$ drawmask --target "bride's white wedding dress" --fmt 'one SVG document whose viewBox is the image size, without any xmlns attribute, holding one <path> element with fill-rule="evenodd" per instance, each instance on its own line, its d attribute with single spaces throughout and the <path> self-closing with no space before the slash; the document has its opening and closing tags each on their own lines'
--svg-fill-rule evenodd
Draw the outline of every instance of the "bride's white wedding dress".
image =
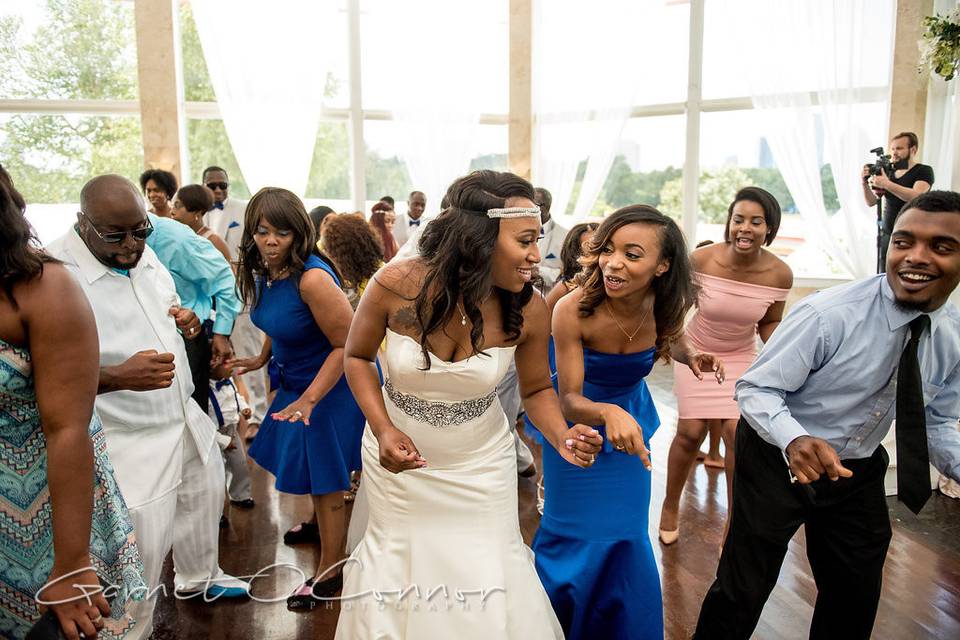
<svg viewBox="0 0 960 640">
<path fill-rule="evenodd" d="M 379 464 L 379 446 L 368 425 L 363 436 L 363 481 L 370 517 L 362 539 L 345 566 L 340 616 L 336 636 L 339 640 L 390 639 L 518 639 L 563 638 L 562 631 L 535 570 L 532 551 L 523 543 L 519 526 L 514 442 L 496 395 L 496 386 L 510 365 L 515 347 L 490 348 L 482 355 L 451 363 L 432 356 L 430 370 L 423 371 L 420 346 L 415 340 L 388 330 L 381 361 L 385 366 L 384 402 L 393 424 L 411 438 L 429 466 L 393 475 Z"/>
</svg>

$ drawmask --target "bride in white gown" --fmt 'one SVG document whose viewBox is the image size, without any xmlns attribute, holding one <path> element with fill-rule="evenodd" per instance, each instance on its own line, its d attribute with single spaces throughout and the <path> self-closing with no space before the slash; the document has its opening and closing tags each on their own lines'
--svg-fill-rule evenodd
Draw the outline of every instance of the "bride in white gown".
<svg viewBox="0 0 960 640">
<path fill-rule="evenodd" d="M 545 303 L 529 283 L 539 256 L 536 244 L 541 226 L 530 183 L 512 174 L 483 171 L 459 179 L 447 193 L 450 207 L 423 232 L 420 257 L 389 264 L 369 284 L 356 314 L 346 346 L 345 372 L 351 387 L 368 420 L 363 439 L 363 481 L 370 517 L 363 537 L 345 565 L 337 639 L 517 639 L 562 638 L 562 632 L 534 567 L 533 556 L 520 535 L 517 501 L 517 472 L 513 439 L 495 391 L 515 355 L 525 407 L 566 461 L 589 468 L 602 442 L 598 432 L 581 424 L 568 429 L 550 382 L 547 357 L 549 320 Z M 373 362 L 384 340 L 382 388 Z"/>
</svg>

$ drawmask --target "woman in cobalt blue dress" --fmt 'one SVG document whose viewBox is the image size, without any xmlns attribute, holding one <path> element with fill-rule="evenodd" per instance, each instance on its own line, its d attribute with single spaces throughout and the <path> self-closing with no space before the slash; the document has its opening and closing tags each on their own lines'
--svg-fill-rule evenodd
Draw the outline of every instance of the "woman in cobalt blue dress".
<svg viewBox="0 0 960 640">
<path fill-rule="evenodd" d="M 553 321 L 561 402 L 567 420 L 597 426 L 604 436 L 604 447 L 589 470 L 565 469 L 546 447 L 543 456 L 546 501 L 543 517 L 534 541 L 537 569 L 568 639 L 651 639 L 664 637 L 660 580 L 648 532 L 651 473 L 648 441 L 659 425 L 659 418 L 644 379 L 657 359 L 672 357 L 689 365 L 694 372 L 716 370 L 717 379 L 722 379 L 722 366 L 713 356 L 692 351 L 682 335 L 684 316 L 696 300 L 696 289 L 682 234 L 675 223 L 652 207 L 637 205 L 619 210 L 603 221 L 585 255 L 581 286 L 558 302 Z"/>
<path fill-rule="evenodd" d="M 260 357 L 234 361 L 241 372 L 269 364 L 271 387 L 277 390 L 267 416 L 249 450 L 250 457 L 276 476 L 276 489 L 286 493 L 312 495 L 322 545 L 320 562 L 315 575 L 287 599 L 289 609 L 312 609 L 322 597 L 330 597 L 341 588 L 346 524 L 342 493 L 350 487 L 350 471 L 360 469 L 360 446 L 364 419 L 343 375 L 343 349 L 353 314 L 334 267 L 317 251 L 314 227 L 299 198 L 285 189 L 263 188 L 250 200 L 246 212 L 238 283 L 254 323 L 268 336 Z"/>
</svg>

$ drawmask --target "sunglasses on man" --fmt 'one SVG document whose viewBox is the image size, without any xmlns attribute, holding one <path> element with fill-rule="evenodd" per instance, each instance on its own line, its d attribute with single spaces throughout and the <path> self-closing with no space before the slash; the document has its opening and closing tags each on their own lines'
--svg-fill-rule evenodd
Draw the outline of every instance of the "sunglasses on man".
<svg viewBox="0 0 960 640">
<path fill-rule="evenodd" d="M 229 183 L 227 182 L 209 182 L 205 184 L 209 189 L 214 190 L 220 189 L 221 190 L 227 190 Z"/>
<path fill-rule="evenodd" d="M 111 244 L 119 244 L 126 238 L 128 234 L 132 235 L 135 240 L 142 241 L 149 237 L 154 230 L 149 218 L 146 221 L 146 225 L 131 230 L 125 231 L 101 233 L 86 213 L 80 212 L 95 233 L 104 243 Z"/>
</svg>

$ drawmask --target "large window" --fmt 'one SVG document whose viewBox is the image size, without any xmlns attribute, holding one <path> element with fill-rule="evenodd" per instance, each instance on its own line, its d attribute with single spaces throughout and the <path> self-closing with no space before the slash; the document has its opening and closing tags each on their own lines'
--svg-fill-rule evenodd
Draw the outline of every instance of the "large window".
<svg viewBox="0 0 960 640">
<path fill-rule="evenodd" d="M 24 1 L 13 0 L 0 7 L 0 98 L 42 100 L 137 100 L 137 82 L 132 3 L 109 0 Z M 109 172 L 136 178 L 142 169 L 143 157 L 138 116 L 81 115 L 66 108 L 62 114 L 0 114 L 0 157 L 26 199 L 34 203 L 77 202 L 80 187 L 94 174 Z"/>
<path fill-rule="evenodd" d="M 630 119 L 624 129 L 615 158 L 600 197 L 594 208 L 594 213 L 603 214 L 631 204 L 646 204 L 656 207 L 666 214 L 678 220 L 682 212 L 682 169 L 684 161 L 683 145 L 685 121 L 682 115 Z"/>
</svg>

